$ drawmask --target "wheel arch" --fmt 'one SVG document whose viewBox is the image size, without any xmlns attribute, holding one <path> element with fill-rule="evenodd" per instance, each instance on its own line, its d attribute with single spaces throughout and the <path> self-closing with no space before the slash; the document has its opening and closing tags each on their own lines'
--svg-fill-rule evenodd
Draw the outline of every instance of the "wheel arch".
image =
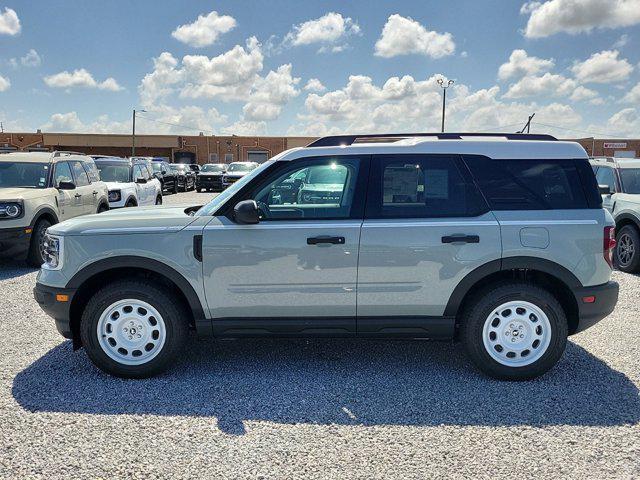
<svg viewBox="0 0 640 480">
<path fill-rule="evenodd" d="M 623 213 L 615 218 L 616 228 L 616 233 L 622 228 L 627 225 L 631 225 L 635 226 L 640 233 L 640 219 L 632 214 L 630 213 Z"/>
<path fill-rule="evenodd" d="M 36 225 L 38 221 L 44 218 L 50 221 L 52 225 L 60 222 L 56 212 L 51 207 L 45 206 L 47 207 L 40 208 L 35 214 L 31 223 L 32 229 Z"/>
<path fill-rule="evenodd" d="M 74 275 L 67 284 L 66 288 L 76 290 L 70 306 L 70 326 L 73 334 L 74 348 L 80 348 L 79 326 L 82 313 L 92 294 L 107 283 L 118 279 L 136 277 L 142 278 L 148 281 L 157 281 L 172 289 L 178 296 L 188 314 L 189 324 L 200 333 L 208 334 L 211 327 L 210 323 L 205 317 L 203 307 L 197 294 L 193 287 L 182 274 L 171 267 L 154 259 L 135 256 L 120 256 L 96 261 L 86 266 Z"/>
<path fill-rule="evenodd" d="M 491 284 L 511 280 L 526 280 L 543 287 L 556 297 L 563 307 L 567 316 L 570 334 L 576 331 L 579 322 L 578 311 L 578 305 L 573 291 L 583 286 L 578 278 L 569 270 L 561 265 L 552 261 L 540 258 L 523 256 L 501 258 L 500 259 L 489 262 L 477 268 L 466 275 L 453 291 L 445 308 L 444 316 L 458 317 L 475 294 Z"/>
</svg>

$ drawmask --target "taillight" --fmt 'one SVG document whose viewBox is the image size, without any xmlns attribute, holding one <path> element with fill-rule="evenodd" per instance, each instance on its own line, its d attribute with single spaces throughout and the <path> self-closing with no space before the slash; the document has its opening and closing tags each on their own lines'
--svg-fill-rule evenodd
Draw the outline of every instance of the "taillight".
<svg viewBox="0 0 640 480">
<path fill-rule="evenodd" d="M 611 226 L 605 226 L 604 229 L 603 254 L 605 260 L 612 269 L 613 267 L 613 255 L 614 249 L 616 245 L 615 232 L 615 227 Z"/>
</svg>

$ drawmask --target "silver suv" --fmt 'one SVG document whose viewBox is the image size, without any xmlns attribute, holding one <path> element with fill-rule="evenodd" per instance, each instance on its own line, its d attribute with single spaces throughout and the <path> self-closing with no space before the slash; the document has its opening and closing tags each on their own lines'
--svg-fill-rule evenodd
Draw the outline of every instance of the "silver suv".
<svg viewBox="0 0 640 480">
<path fill-rule="evenodd" d="M 145 377 L 159 373 L 178 359 L 189 330 L 218 337 L 316 336 L 456 339 L 463 343 L 471 359 L 483 372 L 500 379 L 527 379 L 543 374 L 560 360 L 569 335 L 583 331 L 611 313 L 618 298 L 618 285 L 611 281 L 614 220 L 603 207 L 595 178 L 582 146 L 543 135 L 493 134 L 393 134 L 325 137 L 304 148 L 290 149 L 256 168 L 204 206 L 125 210 L 72 220 L 49 228 L 47 262 L 39 274 L 34 297 L 53 318 L 60 333 L 85 349 L 92 361 L 105 372 L 124 377 Z"/>
<path fill-rule="evenodd" d="M 603 205 L 612 215 L 616 224 L 616 244 L 614 259 L 616 266 L 622 271 L 630 273 L 637 273 L 640 269 L 640 159 L 619 159 L 610 158 L 596 158 L 591 161 L 603 200 Z"/>
</svg>

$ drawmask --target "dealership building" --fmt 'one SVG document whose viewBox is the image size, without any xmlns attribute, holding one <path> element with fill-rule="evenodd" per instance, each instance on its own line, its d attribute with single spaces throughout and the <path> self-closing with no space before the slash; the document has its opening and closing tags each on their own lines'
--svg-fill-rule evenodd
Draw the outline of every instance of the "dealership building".
<svg viewBox="0 0 640 480">
<path fill-rule="evenodd" d="M 202 134 L 195 136 L 173 135 L 135 135 L 135 155 L 142 156 L 164 157 L 173 162 L 198 163 L 230 163 L 236 161 L 254 161 L 261 162 L 289 148 L 306 146 L 316 138 L 310 137 L 222 136 L 207 136 Z M 0 152 L 65 150 L 85 153 L 91 155 L 131 156 L 133 140 L 131 135 L 114 134 L 43 133 L 39 131 L 35 133 L 0 133 Z M 580 143 L 590 156 L 606 156 L 628 158 L 640 158 L 640 139 L 605 139 L 583 138 L 574 140 Z"/>
</svg>

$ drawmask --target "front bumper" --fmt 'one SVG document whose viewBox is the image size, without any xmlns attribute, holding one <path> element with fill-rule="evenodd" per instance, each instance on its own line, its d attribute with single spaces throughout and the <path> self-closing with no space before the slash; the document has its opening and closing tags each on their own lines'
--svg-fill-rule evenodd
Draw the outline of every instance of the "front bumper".
<svg viewBox="0 0 640 480">
<path fill-rule="evenodd" d="M 62 336 L 69 339 L 73 339 L 73 334 L 70 323 L 70 307 L 77 289 L 67 289 L 48 286 L 37 282 L 34 291 L 34 297 L 44 312 L 50 316 L 55 320 L 55 324 L 58 331 Z M 66 296 L 66 301 L 61 300 L 60 295 Z"/>
<path fill-rule="evenodd" d="M 28 227 L 6 228 L 0 228 L 0 257 L 13 257 L 25 254 L 28 250 L 30 243 L 32 228 L 27 226 Z"/>
<path fill-rule="evenodd" d="M 220 190 L 223 188 L 222 177 L 218 176 L 219 177 L 212 177 L 199 175 L 197 183 L 199 188 L 211 189 L 216 190 Z"/>
<path fill-rule="evenodd" d="M 573 333 L 578 333 L 592 326 L 613 312 L 618 299 L 619 289 L 619 284 L 613 280 L 605 284 L 596 286 L 584 287 L 574 290 L 574 294 L 578 305 L 578 323 L 577 328 Z M 595 301 L 589 303 L 584 300 L 590 297 L 595 297 Z"/>
</svg>

